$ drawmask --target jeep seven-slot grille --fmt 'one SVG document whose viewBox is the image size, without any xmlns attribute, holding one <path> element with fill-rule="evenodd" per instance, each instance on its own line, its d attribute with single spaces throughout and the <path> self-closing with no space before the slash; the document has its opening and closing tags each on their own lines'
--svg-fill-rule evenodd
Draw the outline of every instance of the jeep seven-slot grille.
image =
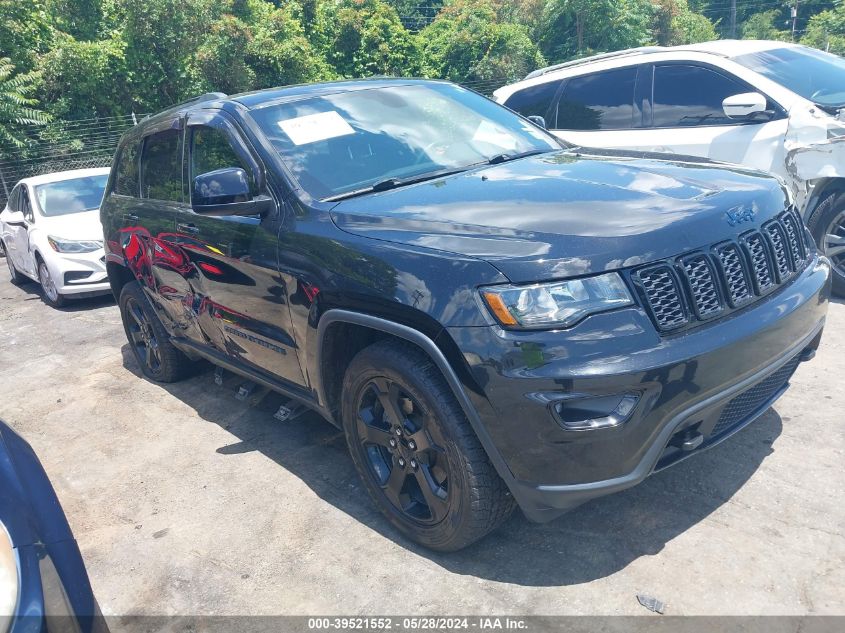
<svg viewBox="0 0 845 633">
<path fill-rule="evenodd" d="M 634 277 L 654 321 L 660 330 L 674 330 L 695 322 L 712 319 L 728 311 L 744 306 L 792 278 L 801 268 L 807 257 L 807 252 L 804 246 L 801 221 L 792 210 L 761 226 L 761 230 L 752 230 L 741 235 L 738 240 L 719 243 L 706 252 L 697 252 L 681 256 L 670 262 L 662 262 L 635 271 Z"/>
</svg>

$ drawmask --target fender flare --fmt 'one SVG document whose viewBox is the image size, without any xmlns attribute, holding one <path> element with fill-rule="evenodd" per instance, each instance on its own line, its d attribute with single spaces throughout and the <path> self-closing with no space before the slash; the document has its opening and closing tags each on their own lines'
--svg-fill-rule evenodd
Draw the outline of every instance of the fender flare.
<svg viewBox="0 0 845 633">
<path fill-rule="evenodd" d="M 515 477 L 507 465 L 486 429 L 476 409 L 466 393 L 460 380 L 443 353 L 430 337 L 410 327 L 378 317 L 342 309 L 330 309 L 320 317 L 317 332 L 317 356 L 318 366 L 322 367 L 323 345 L 327 329 L 334 323 L 347 323 L 361 326 L 380 331 L 405 340 L 417 346 L 435 363 L 464 413 L 498 474 L 516 497 Z M 328 402 L 321 372 L 318 387 L 318 394 L 321 402 Z"/>
</svg>

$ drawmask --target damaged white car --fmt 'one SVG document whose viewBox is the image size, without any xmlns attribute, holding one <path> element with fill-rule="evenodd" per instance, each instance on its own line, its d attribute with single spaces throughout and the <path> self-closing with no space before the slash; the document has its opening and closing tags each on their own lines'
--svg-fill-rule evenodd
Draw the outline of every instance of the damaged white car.
<svg viewBox="0 0 845 633">
<path fill-rule="evenodd" d="M 834 264 L 834 292 L 845 296 L 845 89 L 845 59 L 807 47 L 775 41 L 721 41 L 678 47 L 646 47 L 591 57 L 535 71 L 522 81 L 496 90 L 495 99 L 525 116 L 543 117 L 543 124 L 565 140 L 579 146 L 675 153 L 745 165 L 777 174 L 786 181 L 816 241 Z"/>
</svg>

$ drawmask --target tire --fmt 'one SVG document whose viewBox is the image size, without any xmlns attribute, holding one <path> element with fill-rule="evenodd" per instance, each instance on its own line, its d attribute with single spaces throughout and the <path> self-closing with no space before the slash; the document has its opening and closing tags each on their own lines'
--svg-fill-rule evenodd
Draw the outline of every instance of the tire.
<svg viewBox="0 0 845 633">
<path fill-rule="evenodd" d="M 54 308 L 60 308 L 64 306 L 66 302 L 66 298 L 58 292 L 54 281 L 45 262 L 39 257 L 35 258 L 38 268 L 38 279 L 41 286 L 41 298 L 46 304 Z"/>
<path fill-rule="evenodd" d="M 17 270 L 10 256 L 7 251 L 6 261 L 10 276 L 10 280 L 12 284 L 17 285 L 21 285 L 25 280 L 23 276 Z"/>
<path fill-rule="evenodd" d="M 427 356 L 415 346 L 395 340 L 384 340 L 367 347 L 356 355 L 345 373 L 342 396 L 342 414 L 344 430 L 354 464 L 371 498 L 394 527 L 410 539 L 430 549 L 441 551 L 457 551 L 480 539 L 500 525 L 510 514 L 515 506 L 514 500 L 498 475 L 440 372 Z"/>
<path fill-rule="evenodd" d="M 164 383 L 176 382 L 190 375 L 194 363 L 171 343 L 169 335 L 137 281 L 133 281 L 123 286 L 119 300 L 119 307 L 127 339 L 134 356 L 145 376 L 154 381 Z"/>
<path fill-rule="evenodd" d="M 819 204 L 808 221 L 808 227 L 820 250 L 832 261 L 833 293 L 841 297 L 845 295 L 845 192 L 836 192 L 829 195 L 823 200 Z"/>
</svg>

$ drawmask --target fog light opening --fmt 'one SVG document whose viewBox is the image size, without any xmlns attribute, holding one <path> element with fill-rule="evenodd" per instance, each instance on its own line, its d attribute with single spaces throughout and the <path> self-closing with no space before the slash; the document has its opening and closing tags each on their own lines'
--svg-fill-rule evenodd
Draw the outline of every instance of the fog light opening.
<svg viewBox="0 0 845 633">
<path fill-rule="evenodd" d="M 641 393 L 625 393 L 606 396 L 598 396 L 572 397 L 555 403 L 554 410 L 559 423 L 567 430 L 582 431 L 612 428 L 622 425 L 631 417 L 641 397 Z"/>
</svg>

